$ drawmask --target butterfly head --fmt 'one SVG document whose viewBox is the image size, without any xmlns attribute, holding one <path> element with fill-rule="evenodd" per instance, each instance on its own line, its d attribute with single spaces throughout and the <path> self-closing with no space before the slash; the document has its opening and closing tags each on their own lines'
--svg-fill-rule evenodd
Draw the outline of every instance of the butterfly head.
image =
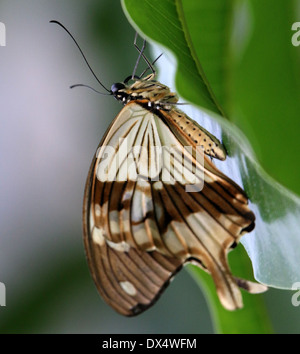
<svg viewBox="0 0 300 354">
<path fill-rule="evenodd" d="M 148 82 L 151 77 L 152 80 L 153 76 L 154 75 L 150 75 L 145 78 L 141 78 L 137 76 L 131 77 L 133 76 L 129 76 L 122 82 L 114 83 L 111 87 L 110 93 L 118 100 L 124 103 L 125 104 L 134 99 L 140 99 L 144 98 L 142 92 L 141 88 L 143 89 L 148 85 L 145 85 L 145 82 Z"/>
<path fill-rule="evenodd" d="M 135 76 L 133 79 L 131 75 L 125 79 L 124 82 L 114 83 L 111 87 L 110 93 L 118 100 L 125 104 L 133 100 L 145 100 L 145 99 L 149 101 L 149 106 L 158 107 L 167 103 L 176 103 L 178 99 L 177 94 L 170 92 L 169 88 L 154 79 L 154 74 L 151 74 L 145 77 L 141 78 Z"/>
<path fill-rule="evenodd" d="M 127 85 L 121 82 L 117 83 L 115 83 L 111 86 L 111 90 L 110 90 L 112 95 L 118 100 L 124 102 L 124 103 L 127 102 L 129 96 L 127 92 L 126 91 Z"/>
</svg>

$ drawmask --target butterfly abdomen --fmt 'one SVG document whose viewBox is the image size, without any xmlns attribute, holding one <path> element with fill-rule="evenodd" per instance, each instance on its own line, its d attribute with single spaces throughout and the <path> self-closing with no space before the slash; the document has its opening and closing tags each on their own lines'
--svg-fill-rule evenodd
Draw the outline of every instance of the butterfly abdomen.
<svg viewBox="0 0 300 354">
<path fill-rule="evenodd" d="M 189 117 L 183 112 L 177 109 L 178 108 L 174 108 L 169 112 L 164 112 L 162 113 L 168 122 L 170 127 L 179 131 L 179 135 L 184 133 L 189 141 L 191 146 L 195 145 L 200 147 L 206 155 L 222 160 L 226 160 L 226 152 L 221 142 L 214 136 Z"/>
</svg>

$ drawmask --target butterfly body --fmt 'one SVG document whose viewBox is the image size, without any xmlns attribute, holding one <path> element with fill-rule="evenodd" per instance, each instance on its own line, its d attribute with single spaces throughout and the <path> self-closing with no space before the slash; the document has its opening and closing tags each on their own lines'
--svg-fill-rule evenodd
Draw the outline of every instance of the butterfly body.
<svg viewBox="0 0 300 354">
<path fill-rule="evenodd" d="M 238 243 L 242 234 L 254 228 L 254 215 L 249 209 L 247 196 L 237 184 L 218 170 L 209 158 L 214 157 L 223 160 L 227 157 L 225 151 L 219 140 L 200 126 L 175 106 L 179 98 L 166 86 L 154 80 L 154 75 L 152 74 L 142 79 L 135 79 L 133 84 L 122 83 L 114 84 L 111 90 L 115 98 L 123 103 L 124 107 L 112 123 L 101 142 L 92 163 L 86 186 L 84 209 L 84 239 L 89 266 L 100 294 L 119 313 L 129 316 L 135 315 L 145 310 L 155 302 L 176 272 L 190 261 L 212 274 L 220 300 L 225 307 L 231 310 L 242 307 L 242 302 L 239 285 L 251 292 L 265 291 L 265 286 L 234 278 L 231 274 L 226 258 L 229 250 Z M 182 157 L 185 152 L 191 165 L 186 171 L 182 172 Z M 196 183 L 192 184 L 193 167 L 200 171 L 196 178 Z M 191 148 L 187 154 L 184 150 L 187 145 Z M 197 153 L 202 157 L 200 163 L 196 157 Z M 202 181 L 202 189 L 197 187 Z M 185 189 L 190 186 L 190 193 Z"/>
</svg>

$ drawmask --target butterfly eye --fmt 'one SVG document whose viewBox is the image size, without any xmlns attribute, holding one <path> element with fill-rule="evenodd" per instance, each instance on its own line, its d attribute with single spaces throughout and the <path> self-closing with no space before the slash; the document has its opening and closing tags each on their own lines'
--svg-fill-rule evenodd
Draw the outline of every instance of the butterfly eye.
<svg viewBox="0 0 300 354">
<path fill-rule="evenodd" d="M 114 83 L 111 87 L 111 91 L 114 95 L 115 94 L 120 90 L 125 88 L 125 85 L 122 83 Z"/>
</svg>

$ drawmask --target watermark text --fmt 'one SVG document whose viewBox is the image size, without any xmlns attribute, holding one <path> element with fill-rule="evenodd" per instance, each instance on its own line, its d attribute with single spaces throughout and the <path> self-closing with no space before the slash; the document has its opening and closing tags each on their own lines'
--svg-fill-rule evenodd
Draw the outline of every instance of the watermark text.
<svg viewBox="0 0 300 354">
<path fill-rule="evenodd" d="M 292 43 L 294 47 L 295 45 L 295 47 L 300 45 L 300 22 L 294 22 L 292 25 L 291 30 L 293 31 L 297 31 L 292 35 L 291 40 Z"/>
<path fill-rule="evenodd" d="M 6 289 L 5 284 L 0 282 L 0 306 L 6 306 Z"/>
<path fill-rule="evenodd" d="M 6 27 L 4 23 L 0 22 L 0 46 L 6 46 Z"/>
<path fill-rule="evenodd" d="M 98 180 L 102 182 L 113 181 L 156 181 L 161 181 L 166 184 L 175 184 L 177 182 L 185 186 L 186 192 L 198 192 L 202 190 L 204 183 L 204 152 L 200 147 L 184 146 L 154 146 L 150 144 L 144 146 L 132 145 L 128 138 L 123 139 L 119 139 L 119 143 L 115 146 L 102 146 L 98 149 L 96 156 L 99 160 L 99 162 L 96 173 Z"/>
</svg>

